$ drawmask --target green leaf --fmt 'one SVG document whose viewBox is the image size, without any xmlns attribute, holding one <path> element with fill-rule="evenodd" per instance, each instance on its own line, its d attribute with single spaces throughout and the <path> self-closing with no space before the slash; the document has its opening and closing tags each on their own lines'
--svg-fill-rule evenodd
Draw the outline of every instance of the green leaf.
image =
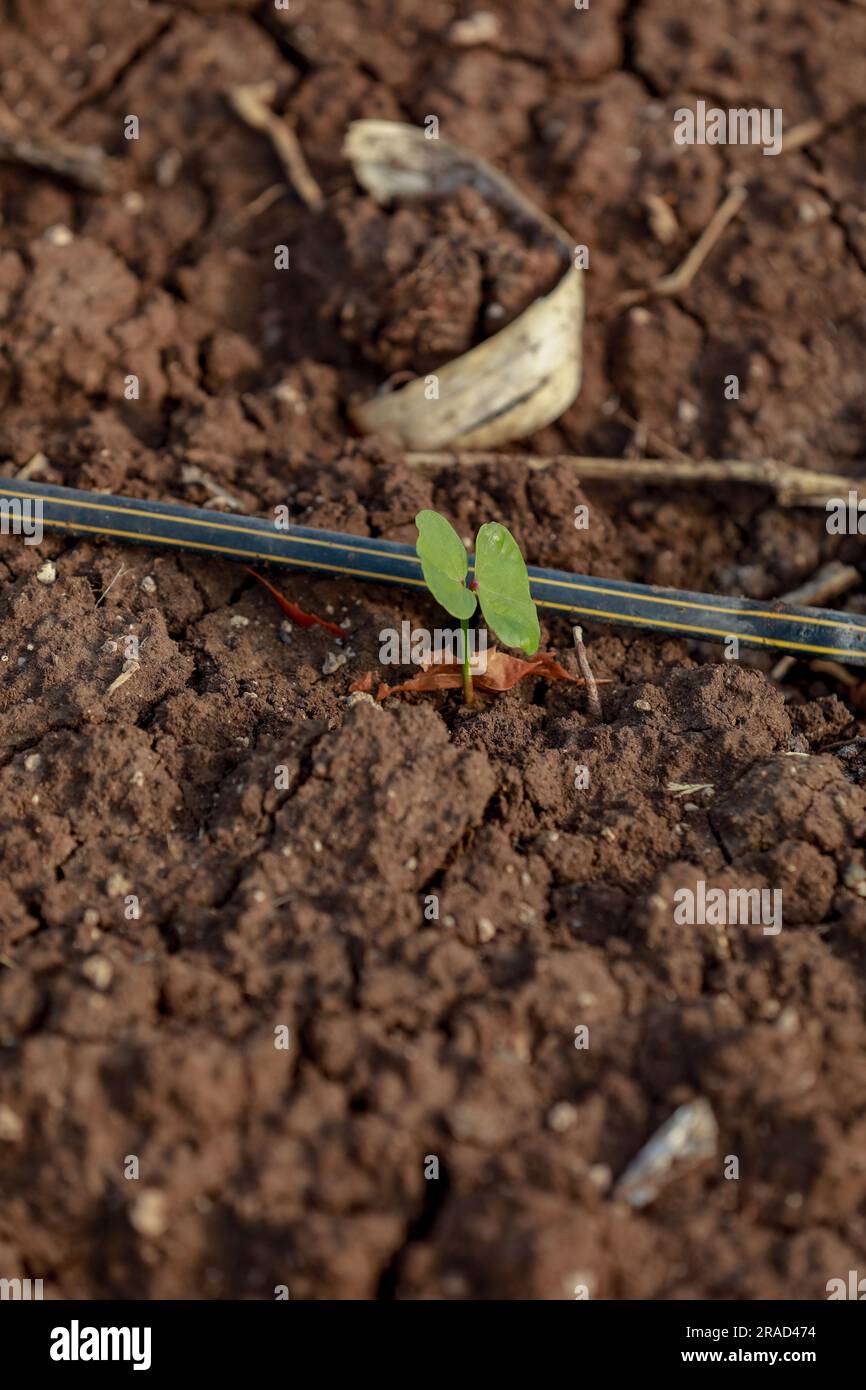
<svg viewBox="0 0 866 1390">
<path fill-rule="evenodd" d="M 480 528 L 476 541 L 475 573 L 479 601 L 486 623 L 504 644 L 522 649 L 527 655 L 532 655 L 540 644 L 540 629 L 535 604 L 531 596 L 527 570 L 518 545 L 506 527 L 498 523 L 487 523 Z"/>
<path fill-rule="evenodd" d="M 416 515 L 415 522 L 419 533 L 416 550 L 428 588 L 439 603 L 454 617 L 467 620 L 475 611 L 477 604 L 475 594 L 464 585 L 468 567 L 468 559 L 465 547 L 454 529 L 446 519 L 432 510 L 423 510 Z"/>
</svg>

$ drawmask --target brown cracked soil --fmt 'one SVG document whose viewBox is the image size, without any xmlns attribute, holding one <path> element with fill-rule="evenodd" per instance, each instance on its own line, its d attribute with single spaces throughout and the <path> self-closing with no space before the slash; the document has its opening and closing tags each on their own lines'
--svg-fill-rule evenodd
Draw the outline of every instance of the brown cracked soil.
<svg viewBox="0 0 866 1390">
<path fill-rule="evenodd" d="M 350 682 L 376 665 L 379 630 L 406 621 L 435 627 L 437 612 L 419 594 L 300 576 L 284 583 L 296 601 L 346 627 L 342 651 L 323 629 L 280 631 L 280 613 L 249 576 L 229 563 L 64 538 L 29 547 L 10 537 L 0 547 L 0 845 L 0 1274 L 41 1277 L 52 1297 L 269 1298 L 280 1284 L 295 1298 L 569 1298 L 580 1281 L 598 1298 L 813 1298 L 866 1259 L 865 728 L 847 687 L 801 664 L 774 683 L 771 655 L 723 662 L 717 649 L 600 627 L 587 633 L 605 716 L 592 724 L 580 689 L 525 685 L 468 713 L 455 695 L 349 704 Z M 408 541 L 420 506 L 443 510 L 466 536 L 491 517 L 507 523 L 533 563 L 663 584 L 774 598 L 832 559 L 861 562 L 861 541 L 826 536 L 821 512 L 781 512 L 758 490 L 681 491 L 579 484 L 565 466 L 531 475 L 513 458 L 468 474 L 412 472 L 396 447 L 353 437 L 347 408 L 393 373 L 425 372 L 514 317 L 556 273 L 544 248 L 523 245 L 475 195 L 383 213 L 358 191 L 339 149 L 351 118 L 440 119 L 442 131 L 495 162 L 590 251 L 583 392 L 564 418 L 528 443 L 532 451 L 619 455 L 671 446 L 695 457 L 765 457 L 857 475 L 866 449 L 866 220 L 863 176 L 866 9 L 840 0 L 554 6 L 547 0 L 489 0 L 500 34 L 475 48 L 449 39 L 452 24 L 479 7 L 459 0 L 300 0 L 284 13 L 256 0 L 98 4 L 43 0 L 3 24 L 0 97 L 27 125 L 101 147 L 118 160 L 118 187 L 100 196 L 13 164 L 2 166 L 0 453 L 8 474 L 42 450 L 49 482 L 205 505 L 193 465 L 255 513 L 288 501 L 296 521 Z M 823 138 L 775 159 L 738 147 L 674 147 L 671 113 L 698 99 L 783 108 L 785 122 L 830 121 Z M 640 1211 L 615 1198 L 615 1179 L 677 1106 L 703 1097 L 720 1127 L 716 1154 L 679 1173 Z M 229 113 L 227 89 L 270 78 L 328 200 L 315 215 L 287 187 L 269 144 Z M 749 183 L 748 203 L 685 294 L 617 315 L 615 297 L 674 268 L 737 176 Z M 673 894 L 697 883 L 783 891 L 784 929 L 678 925 Z M 544 617 L 544 642 L 577 670 L 566 620 Z M 115 689 L 129 633 L 139 638 L 140 668 Z M 274 245 L 291 246 L 291 272 L 274 270 Z M 573 529 L 574 507 L 589 501 L 590 530 Z M 740 401 L 723 400 L 727 374 L 740 376 Z M 139 114 L 140 140 L 123 139 L 126 114 Z M 35 577 L 46 556 L 58 567 L 53 585 Z M 140 377 L 141 399 L 125 400 L 127 374 Z"/>
</svg>

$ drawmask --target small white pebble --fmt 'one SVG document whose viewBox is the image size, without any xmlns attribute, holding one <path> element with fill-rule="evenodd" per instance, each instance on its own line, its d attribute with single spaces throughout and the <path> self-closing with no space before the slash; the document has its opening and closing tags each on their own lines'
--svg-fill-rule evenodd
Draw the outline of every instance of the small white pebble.
<svg viewBox="0 0 866 1390">
<path fill-rule="evenodd" d="M 5 1104 L 0 1104 L 0 1141 L 4 1142 L 15 1143 L 20 1141 L 24 1134 L 24 1126 L 19 1116 Z"/>
<path fill-rule="evenodd" d="M 241 614 L 234 614 L 230 620 L 230 625 L 234 627 L 245 627 L 249 625 L 251 619 Z"/>
<path fill-rule="evenodd" d="M 612 1172 L 609 1166 L 604 1164 L 595 1164 L 590 1167 L 588 1176 L 591 1182 L 601 1191 L 605 1191 L 610 1187 L 612 1180 Z"/>
<path fill-rule="evenodd" d="M 111 964 L 105 957 L 96 955 L 86 959 L 82 967 L 82 972 L 85 977 L 98 991 L 105 992 L 109 987 L 113 977 L 113 968 Z"/>
<path fill-rule="evenodd" d="M 40 754 L 36 753 L 31 753 L 26 756 L 24 760 L 24 767 L 29 772 L 35 772 L 41 765 L 42 759 Z"/>
<path fill-rule="evenodd" d="M 141 1235 L 155 1237 L 164 1233 L 168 1224 L 165 1194 L 156 1190 L 146 1190 L 136 1197 L 130 1208 L 129 1218 L 132 1226 Z"/>
<path fill-rule="evenodd" d="M 489 918 L 483 917 L 478 920 L 477 927 L 478 940 L 482 943 L 486 943 L 492 940 L 495 935 L 496 929 L 492 921 Z"/>
<path fill-rule="evenodd" d="M 563 1133 L 574 1126 L 578 1117 L 577 1108 L 569 1102 L 562 1101 L 555 1104 L 550 1110 L 547 1115 L 548 1126 L 557 1133 Z"/>
<path fill-rule="evenodd" d="M 326 656 L 322 666 L 322 674 L 327 675 L 333 674 L 342 666 L 346 664 L 348 658 L 345 653 L 329 652 Z"/>
<path fill-rule="evenodd" d="M 63 224 L 55 224 L 48 228 L 45 233 L 45 238 L 48 242 L 56 247 L 65 247 L 71 244 L 74 239 L 74 234 L 68 227 Z"/>
<path fill-rule="evenodd" d="M 319 853 L 323 852 L 323 843 L 318 839 L 314 839 L 312 847 L 314 852 Z"/>
<path fill-rule="evenodd" d="M 38 569 L 35 576 L 38 582 L 44 585 L 51 585 L 57 580 L 57 571 L 56 566 L 52 560 L 46 560 Z"/>
<path fill-rule="evenodd" d="M 147 575 L 142 578 L 140 585 L 140 589 L 147 594 L 153 594 L 156 590 L 156 582 L 152 575 Z"/>
<path fill-rule="evenodd" d="M 500 18 L 490 11 L 478 10 L 463 19 L 455 21 L 448 30 L 447 37 L 452 44 L 461 47 L 470 47 L 487 43 L 496 39 L 500 32 Z"/>
</svg>

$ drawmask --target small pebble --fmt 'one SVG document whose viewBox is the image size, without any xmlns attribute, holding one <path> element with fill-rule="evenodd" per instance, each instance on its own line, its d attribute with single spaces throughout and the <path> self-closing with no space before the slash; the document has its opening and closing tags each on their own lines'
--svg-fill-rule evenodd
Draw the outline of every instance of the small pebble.
<svg viewBox="0 0 866 1390">
<path fill-rule="evenodd" d="M 86 979 L 98 990 L 104 992 L 109 988 L 113 977 L 113 968 L 111 964 L 105 957 L 96 955 L 86 959 L 82 967 L 82 972 Z"/>
<path fill-rule="evenodd" d="M 470 47 L 488 43 L 496 39 L 500 32 L 500 18 L 490 11 L 479 10 L 460 20 L 453 22 L 446 37 L 455 46 Z"/>
<path fill-rule="evenodd" d="M 590 1180 L 600 1191 L 604 1191 L 608 1190 L 612 1182 L 613 1177 L 611 1168 L 607 1165 L 603 1164 L 595 1164 L 590 1167 L 588 1175 Z"/>
<path fill-rule="evenodd" d="M 141 1193 L 133 1202 L 130 1209 L 130 1223 L 139 1234 L 152 1237 L 160 1236 L 167 1227 L 166 1195 L 156 1190 L 148 1190 Z"/>
<path fill-rule="evenodd" d="M 348 708 L 360 703 L 365 703 L 370 705 L 381 711 L 381 705 L 374 698 L 371 694 L 361 691 L 355 691 L 341 698 Z"/>
<path fill-rule="evenodd" d="M 48 242 L 56 247 L 65 247 L 71 244 L 74 239 L 74 234 L 68 227 L 63 224 L 55 224 L 47 229 L 45 233 L 45 238 Z"/>
<path fill-rule="evenodd" d="M 183 158 L 181 152 L 174 148 L 170 148 L 161 155 L 156 162 L 154 171 L 156 184 L 162 188 L 171 187 L 175 182 L 182 166 Z"/>
<path fill-rule="evenodd" d="M 483 917 L 478 920 L 477 927 L 477 933 L 479 942 L 484 943 L 488 943 L 494 938 L 496 930 L 495 926 L 489 918 Z"/>
<path fill-rule="evenodd" d="M 569 1102 L 561 1101 L 553 1106 L 547 1115 L 548 1126 L 557 1133 L 563 1133 L 573 1127 L 577 1120 L 578 1116 L 577 1108 Z"/>
<path fill-rule="evenodd" d="M 36 753 L 31 753 L 26 756 L 24 760 L 24 766 L 27 772 L 35 772 L 41 765 L 42 759 L 40 754 Z"/>
<path fill-rule="evenodd" d="M 230 620 L 230 625 L 234 627 L 245 627 L 249 625 L 251 619 L 241 614 L 234 614 Z"/>
<path fill-rule="evenodd" d="M 329 652 L 326 656 L 322 666 L 322 674 L 329 675 L 334 673 L 347 662 L 347 655 L 343 653 Z"/>
<path fill-rule="evenodd" d="M 151 594 L 155 592 L 157 587 L 155 579 L 151 575 L 147 575 L 142 578 L 140 585 L 140 589 L 147 594 Z"/>
<path fill-rule="evenodd" d="M 44 585 L 51 585 L 57 580 L 57 571 L 56 566 L 52 560 L 46 560 L 39 568 L 36 573 L 36 578 L 38 582 Z"/>
<path fill-rule="evenodd" d="M 24 1125 L 19 1116 L 5 1104 L 0 1104 L 0 1142 L 6 1142 L 15 1143 L 20 1141 L 24 1134 Z"/>
</svg>

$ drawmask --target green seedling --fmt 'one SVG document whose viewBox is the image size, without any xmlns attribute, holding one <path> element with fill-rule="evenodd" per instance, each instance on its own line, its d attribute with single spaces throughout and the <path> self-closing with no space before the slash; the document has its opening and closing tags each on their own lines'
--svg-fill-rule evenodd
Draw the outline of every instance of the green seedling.
<svg viewBox="0 0 866 1390">
<path fill-rule="evenodd" d="M 431 510 L 423 510 L 414 518 L 419 533 L 416 548 L 425 581 L 435 599 L 454 617 L 459 619 L 463 635 L 462 667 L 465 703 L 471 706 L 474 702 L 468 637 L 469 621 L 479 604 L 486 624 L 505 645 L 521 649 L 529 657 L 537 651 L 540 640 L 540 630 L 535 603 L 531 596 L 526 566 L 517 543 L 506 527 L 496 522 L 482 524 L 476 539 L 474 578 L 467 583 L 469 565 L 466 550 L 456 531 L 444 517 Z"/>
</svg>

